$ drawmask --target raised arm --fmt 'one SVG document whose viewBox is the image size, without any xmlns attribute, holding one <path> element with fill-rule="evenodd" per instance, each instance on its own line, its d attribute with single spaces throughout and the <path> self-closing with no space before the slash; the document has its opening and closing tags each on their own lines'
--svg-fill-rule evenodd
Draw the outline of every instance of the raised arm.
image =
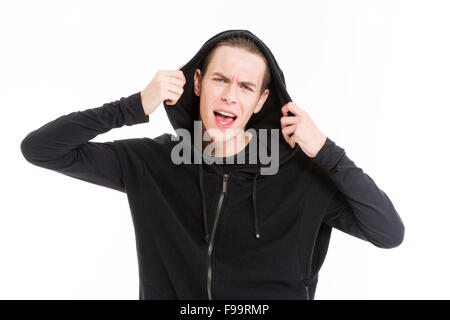
<svg viewBox="0 0 450 320">
<path fill-rule="evenodd" d="M 353 161 L 348 158 L 344 150 L 327 137 L 326 142 L 315 158 L 310 159 L 325 171 L 338 188 L 324 218 L 324 223 L 356 237 L 370 242 L 379 248 L 392 248 L 400 245 L 403 241 L 405 228 L 401 219 L 389 198 L 362 169 L 356 166 Z"/>
<path fill-rule="evenodd" d="M 179 70 L 159 70 L 143 91 L 127 96 L 113 102 L 107 103 L 100 107 L 74 112 L 60 117 L 29 133 L 21 142 L 21 151 L 26 160 L 37 166 L 53 170 L 60 173 L 85 181 L 120 191 L 125 192 L 122 174 L 119 161 L 112 142 L 99 143 L 89 141 L 98 135 L 115 128 L 148 122 L 150 114 L 165 100 L 170 100 L 166 103 L 170 105 L 176 104 L 182 93 L 186 81 L 183 72 Z"/>
<path fill-rule="evenodd" d="M 93 138 L 114 128 L 148 122 L 150 117 L 144 113 L 140 92 L 127 96 L 113 102 L 107 103 L 100 107 L 73 112 L 62 116 L 29 133 L 21 142 L 21 150 L 26 160 L 37 166 L 52 170 L 78 179 L 124 192 L 123 180 L 118 158 L 113 148 L 112 142 L 101 143 L 97 142 L 88 142 Z"/>
</svg>

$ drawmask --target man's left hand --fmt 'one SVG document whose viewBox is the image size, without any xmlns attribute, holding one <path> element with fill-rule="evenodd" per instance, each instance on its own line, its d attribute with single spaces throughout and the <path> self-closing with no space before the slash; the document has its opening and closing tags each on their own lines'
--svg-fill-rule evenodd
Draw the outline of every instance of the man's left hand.
<svg viewBox="0 0 450 320">
<path fill-rule="evenodd" d="M 289 102 L 283 106 L 281 110 L 283 115 L 280 120 L 281 124 L 283 137 L 289 145 L 293 148 L 296 142 L 306 155 L 311 158 L 314 158 L 326 142 L 326 136 L 321 132 L 308 113 L 292 102 Z M 288 111 L 294 114 L 294 116 L 288 116 Z"/>
</svg>

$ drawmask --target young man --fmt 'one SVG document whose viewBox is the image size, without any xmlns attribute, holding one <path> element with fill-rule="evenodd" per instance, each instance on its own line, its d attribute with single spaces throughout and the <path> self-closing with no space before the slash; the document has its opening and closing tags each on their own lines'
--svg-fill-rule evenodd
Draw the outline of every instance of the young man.
<svg viewBox="0 0 450 320">
<path fill-rule="evenodd" d="M 293 103 L 287 92 L 283 73 L 271 52 L 260 39 L 247 30 L 226 30 L 209 39 L 181 70 L 160 71 L 143 91 L 99 107 L 62 116 L 27 135 L 20 146 L 24 155 L 30 163 L 79 179 L 127 193 L 135 230 L 140 280 L 140 299 L 314 299 L 319 271 L 325 258 L 333 227 L 381 248 L 394 248 L 403 241 L 404 225 L 387 195 L 376 186 L 375 182 L 348 158 L 344 150 L 321 132 L 306 112 Z M 178 136 L 163 134 L 153 139 L 145 138 L 126 139 L 103 143 L 88 142 L 97 135 L 122 126 L 148 122 L 149 116 L 163 102 L 169 119 Z M 205 136 L 211 139 L 211 143 L 203 142 Z"/>
</svg>

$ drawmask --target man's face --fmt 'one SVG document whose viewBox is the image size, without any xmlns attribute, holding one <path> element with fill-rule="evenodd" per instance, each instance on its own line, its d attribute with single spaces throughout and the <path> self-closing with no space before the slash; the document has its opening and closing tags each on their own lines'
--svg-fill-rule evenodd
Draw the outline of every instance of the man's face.
<svg viewBox="0 0 450 320">
<path fill-rule="evenodd" d="M 205 75 L 201 75 L 200 69 L 195 69 L 194 82 L 195 80 L 194 90 L 196 95 L 200 97 L 200 117 L 202 121 L 203 127 L 214 141 L 224 141 L 234 137 L 240 130 L 244 130 L 246 125 L 252 114 L 260 111 L 269 93 L 268 88 L 260 95 L 260 91 L 266 66 L 262 58 L 243 49 L 226 46 L 219 46 L 215 51 L 210 62 Z M 234 117 L 228 117 L 218 112 L 225 112 Z"/>
</svg>

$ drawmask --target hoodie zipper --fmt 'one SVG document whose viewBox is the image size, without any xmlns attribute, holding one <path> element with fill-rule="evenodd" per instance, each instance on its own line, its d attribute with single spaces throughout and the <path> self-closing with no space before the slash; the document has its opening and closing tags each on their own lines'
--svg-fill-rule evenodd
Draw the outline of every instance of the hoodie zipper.
<svg viewBox="0 0 450 320">
<path fill-rule="evenodd" d="M 308 286 L 305 282 L 303 283 L 306 291 L 306 298 L 307 300 L 311 300 L 309 288 L 309 284 Z M 316 274 L 313 278 L 309 279 L 307 279 L 310 283 L 314 282 L 317 277 L 318 277 L 318 273 L 316 273 Z"/>
<path fill-rule="evenodd" d="M 305 284 L 304 284 L 306 292 L 306 300 L 310 300 L 309 289 L 309 287 Z"/>
<path fill-rule="evenodd" d="M 309 278 L 303 280 L 303 284 L 305 288 L 306 294 L 306 300 L 310 300 L 309 286 L 305 283 L 305 281 L 309 281 Z M 311 268 L 312 260 L 312 256 L 314 252 L 314 245 L 313 248 L 313 252 L 312 254 L 309 262 L 307 275 L 309 276 Z"/>
<path fill-rule="evenodd" d="M 215 218 L 212 231 L 211 237 L 208 249 L 208 266 L 207 283 L 207 287 L 208 299 L 212 301 L 212 294 L 211 290 L 212 280 L 212 253 L 217 225 L 222 206 L 224 198 L 226 194 L 227 190 L 227 183 L 229 178 L 229 174 L 224 174 L 223 176 L 222 191 L 219 200 Z"/>
</svg>

